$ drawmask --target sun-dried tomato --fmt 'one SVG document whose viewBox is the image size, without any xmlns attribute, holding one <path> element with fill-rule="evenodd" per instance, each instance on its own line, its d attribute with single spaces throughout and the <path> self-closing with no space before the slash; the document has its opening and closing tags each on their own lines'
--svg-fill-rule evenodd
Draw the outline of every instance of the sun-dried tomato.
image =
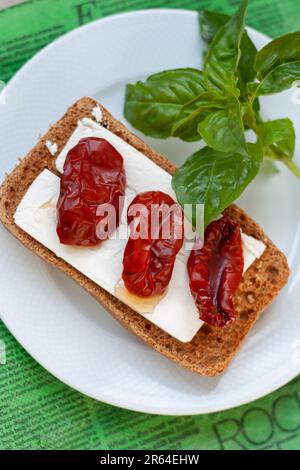
<svg viewBox="0 0 300 470">
<path fill-rule="evenodd" d="M 235 319 L 236 315 L 233 303 L 233 297 L 238 288 L 243 274 L 244 263 L 241 234 L 240 226 L 227 217 L 223 217 L 213 222 L 206 228 L 205 233 L 204 246 L 200 249 L 194 248 L 189 256 L 188 265 L 188 270 L 190 282 L 190 288 L 200 315 L 200 319 L 209 324 L 216 327 L 223 328 L 231 324 Z"/>
<path fill-rule="evenodd" d="M 163 294 L 169 284 L 172 274 L 176 257 L 183 244 L 183 214 L 179 205 L 168 195 L 159 191 L 149 191 L 137 195 L 129 207 L 127 217 L 131 233 L 124 253 L 122 278 L 126 288 L 137 296 L 146 297 Z"/>
<path fill-rule="evenodd" d="M 84 138 L 73 148 L 68 152 L 60 185 L 60 195 L 57 205 L 58 218 L 57 233 L 61 243 L 68 245 L 89 246 L 96 246 L 109 237 L 112 231 L 111 226 L 102 228 L 100 237 L 98 229 L 107 217 L 107 213 L 101 212 L 99 208 L 111 205 L 115 211 L 114 229 L 119 225 L 123 199 L 119 196 L 124 196 L 126 181 L 123 158 L 111 144 L 104 139 L 96 138 Z"/>
</svg>

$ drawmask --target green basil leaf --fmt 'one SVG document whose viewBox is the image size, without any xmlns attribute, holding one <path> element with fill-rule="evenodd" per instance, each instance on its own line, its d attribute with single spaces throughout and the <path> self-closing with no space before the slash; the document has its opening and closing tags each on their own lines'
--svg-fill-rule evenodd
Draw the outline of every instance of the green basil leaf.
<svg viewBox="0 0 300 470">
<path fill-rule="evenodd" d="M 262 140 L 265 146 L 269 146 L 275 144 L 282 150 L 283 150 L 288 157 L 292 159 L 294 154 L 295 148 L 295 139 L 296 139 L 294 126 L 291 120 L 287 118 L 283 119 L 279 119 L 271 121 L 262 122 L 259 126 L 259 133 Z"/>
<path fill-rule="evenodd" d="M 264 156 L 264 152 L 265 148 L 263 143 L 259 137 L 256 143 L 247 143 L 247 147 L 249 155 L 252 156 L 254 162 L 261 164 L 262 161 Z"/>
<path fill-rule="evenodd" d="M 260 83 L 250 85 L 250 89 L 254 95 L 267 95 L 277 93 L 285 90 L 291 87 L 295 81 L 300 80 L 300 32 L 295 32 L 276 39 L 268 44 L 262 49 L 257 54 L 255 62 L 255 69 Z"/>
<path fill-rule="evenodd" d="M 256 76 L 256 72 L 254 68 L 255 58 L 257 53 L 257 49 L 248 35 L 247 31 L 245 31 L 242 37 L 240 46 L 241 54 L 238 66 L 238 76 L 239 78 L 238 85 L 241 91 L 242 97 L 245 100 L 247 96 L 247 83 L 253 81 Z"/>
<path fill-rule="evenodd" d="M 124 113 L 126 118 L 133 126 L 141 131 L 146 135 L 158 138 L 168 138 L 171 134 L 172 128 L 177 116 L 185 104 L 194 99 L 205 90 L 202 78 L 202 73 L 195 69 L 189 68 L 185 69 L 178 69 L 161 72 L 148 77 L 145 82 L 140 81 L 135 84 L 127 84 Z"/>
<path fill-rule="evenodd" d="M 195 207 L 196 204 L 205 204 L 205 227 L 238 197 L 257 174 L 259 170 L 262 156 L 256 145 L 250 150 L 251 156 L 244 156 L 236 153 L 224 152 L 219 152 L 209 147 L 205 147 L 199 151 L 190 156 L 184 164 L 174 173 L 172 181 L 172 185 L 178 201 L 184 208 L 184 204 L 191 204 Z M 195 226 L 195 211 L 193 211 L 194 217 L 192 222 Z"/>
<path fill-rule="evenodd" d="M 230 16 L 225 14 L 213 11 L 207 10 L 203 10 L 199 12 L 198 17 L 199 24 L 200 34 L 202 38 L 206 43 L 210 44 L 219 30 L 230 20 Z"/>
<path fill-rule="evenodd" d="M 245 30 L 242 36 L 240 47 L 241 53 L 238 68 L 238 86 L 241 92 L 242 99 L 246 100 L 247 92 L 246 84 L 254 80 L 256 73 L 254 66 L 257 50 L 246 30 Z M 210 44 L 213 39 L 219 30 L 230 20 L 230 16 L 220 13 L 207 10 L 204 10 L 199 13 L 199 21 L 200 33 L 203 40 L 209 44 Z"/>
<path fill-rule="evenodd" d="M 257 96 L 260 95 L 269 95 L 281 92 L 287 89 L 291 88 L 294 83 L 300 80 L 300 60 L 298 61 L 292 62 L 280 65 L 268 73 L 259 84 L 250 84 L 249 87 L 253 94 Z"/>
<path fill-rule="evenodd" d="M 214 90 L 211 91 L 205 92 L 199 95 L 199 96 L 182 107 L 182 109 L 177 117 L 172 130 L 172 136 L 181 138 L 182 140 L 191 141 L 199 140 L 200 136 L 198 130 L 198 124 L 208 116 L 211 110 L 222 109 L 226 103 L 225 98 Z"/>
<path fill-rule="evenodd" d="M 245 15 L 248 4 L 248 0 L 243 0 L 240 8 L 236 14 L 218 31 L 210 45 L 205 61 L 203 74 L 205 85 L 214 87 L 220 90 L 226 90 L 237 94 L 236 88 L 237 82 L 236 72 L 238 67 L 240 56 L 240 48 L 241 40 L 245 27 Z"/>
<path fill-rule="evenodd" d="M 300 61 L 300 32 L 295 32 L 276 39 L 271 42 L 258 52 L 255 62 L 255 68 L 259 80 L 261 80 L 273 70 L 279 66 L 285 64 L 292 62 Z"/>
<path fill-rule="evenodd" d="M 241 115 L 241 109 L 239 101 L 232 95 L 228 100 L 225 107 L 221 110 L 211 111 L 203 121 L 198 124 L 198 129 L 203 139 L 209 147 L 222 152 L 235 152 L 246 156 L 248 155 L 248 151 L 245 139 L 245 132 Z"/>
</svg>

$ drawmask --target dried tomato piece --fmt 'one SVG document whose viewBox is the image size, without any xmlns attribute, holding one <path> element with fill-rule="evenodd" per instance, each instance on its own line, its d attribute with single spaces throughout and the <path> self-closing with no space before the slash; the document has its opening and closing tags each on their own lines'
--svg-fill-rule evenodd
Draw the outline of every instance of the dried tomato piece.
<svg viewBox="0 0 300 470">
<path fill-rule="evenodd" d="M 124 196 L 126 181 L 123 158 L 111 144 L 102 138 L 83 138 L 74 148 L 68 152 L 60 185 L 60 194 L 57 206 L 58 218 L 57 233 L 62 244 L 82 246 L 96 246 L 109 237 L 114 228 L 119 225 L 123 200 L 119 196 Z M 101 227 L 101 221 L 104 223 L 108 213 L 98 210 L 109 206 L 114 208 L 115 214 L 114 227 Z"/>
<path fill-rule="evenodd" d="M 124 254 L 122 278 L 127 289 L 132 293 L 141 297 L 147 297 L 163 294 L 169 284 L 172 274 L 176 257 L 183 245 L 183 214 L 179 205 L 168 195 L 159 191 L 149 191 L 137 195 L 129 207 L 127 217 L 131 232 Z"/>
<path fill-rule="evenodd" d="M 243 275 L 244 261 L 241 234 L 240 226 L 227 217 L 222 218 L 213 222 L 206 228 L 204 246 L 200 249 L 194 248 L 190 254 L 188 261 L 188 270 L 190 282 L 190 288 L 200 315 L 200 319 L 209 324 L 216 327 L 223 328 L 229 325 L 234 321 L 236 316 L 233 301 L 233 297 L 238 288 Z"/>
</svg>

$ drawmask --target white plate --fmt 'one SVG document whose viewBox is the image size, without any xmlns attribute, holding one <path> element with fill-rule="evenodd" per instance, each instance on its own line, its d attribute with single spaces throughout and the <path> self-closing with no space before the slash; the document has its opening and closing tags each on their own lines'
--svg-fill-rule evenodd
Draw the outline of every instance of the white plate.
<svg viewBox="0 0 300 470">
<path fill-rule="evenodd" d="M 213 412 L 237 406 L 263 396 L 289 381 L 300 372 L 300 334 L 299 257 L 299 217 L 300 183 L 284 169 L 280 175 L 265 178 L 259 177 L 241 200 L 241 204 L 263 227 L 276 243 L 288 256 L 292 271 L 290 284 L 254 327 L 237 356 L 224 374 L 217 378 L 204 378 L 193 374 L 155 352 L 125 330 L 90 297 L 68 278 L 47 265 L 24 248 L 0 226 L 1 251 L 0 268 L 1 302 L 1 318 L 12 333 L 30 354 L 49 371 L 68 385 L 96 399 L 132 410 L 163 414 L 184 415 Z M 124 85 L 162 69 L 191 66 L 200 67 L 201 50 L 196 13 L 172 10 L 150 10 L 114 16 L 92 23 L 66 35 L 42 51 L 23 67 L 7 87 L 7 105 L 0 105 L 1 179 L 36 142 L 40 134 L 46 131 L 49 124 L 55 122 L 76 99 L 86 95 L 99 99 L 117 117 L 122 119 Z M 264 100 L 263 112 L 270 117 L 290 116 L 296 124 L 296 129 L 300 127 L 299 106 L 292 104 L 290 92 L 278 97 Z M 160 141 L 144 139 L 178 163 L 197 146 L 182 143 L 177 140 Z M 260 48 L 269 39 L 250 29 L 251 36 Z"/>
</svg>

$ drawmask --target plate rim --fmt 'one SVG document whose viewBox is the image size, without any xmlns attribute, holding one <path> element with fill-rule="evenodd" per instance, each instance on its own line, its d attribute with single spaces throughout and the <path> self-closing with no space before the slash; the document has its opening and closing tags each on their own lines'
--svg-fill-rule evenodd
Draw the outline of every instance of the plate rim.
<svg viewBox="0 0 300 470">
<path fill-rule="evenodd" d="M 4 319 L 0 313 L 0 318 L 10 333 L 32 358 L 42 367 L 46 370 L 54 377 L 69 387 L 88 397 L 100 402 L 132 411 L 157 415 L 168 416 L 189 416 L 214 413 L 231 409 L 250 403 L 271 393 L 285 385 L 298 375 L 300 371 L 300 365 L 290 369 L 288 375 L 281 374 L 278 379 L 262 389 L 250 393 L 234 404 L 229 402 L 222 406 L 207 406 L 199 410 L 199 406 L 179 409 L 170 407 L 166 408 L 140 404 L 128 403 L 128 399 L 123 399 L 119 397 L 112 399 L 100 390 L 99 393 L 88 393 L 61 376 L 57 371 L 54 372 L 51 367 L 44 365 L 44 361 L 37 358 L 37 355 L 31 352 L 30 345 L 25 345 L 14 328 L 10 326 L 8 318 Z M 43 56 L 47 54 L 50 49 L 58 47 L 73 36 L 78 35 L 87 30 L 97 28 L 99 24 L 107 23 L 121 19 L 136 16 L 152 14 L 166 14 L 193 16 L 197 15 L 197 11 L 171 8 L 153 8 L 118 13 L 101 18 L 80 26 L 62 35 L 46 46 L 39 51 L 22 66 L 13 76 L 6 85 L 3 92 L 9 92 L 22 77 L 22 74 L 26 72 L 31 66 Z M 246 27 L 249 32 L 266 41 L 271 41 L 270 37 L 250 27 Z"/>
</svg>

